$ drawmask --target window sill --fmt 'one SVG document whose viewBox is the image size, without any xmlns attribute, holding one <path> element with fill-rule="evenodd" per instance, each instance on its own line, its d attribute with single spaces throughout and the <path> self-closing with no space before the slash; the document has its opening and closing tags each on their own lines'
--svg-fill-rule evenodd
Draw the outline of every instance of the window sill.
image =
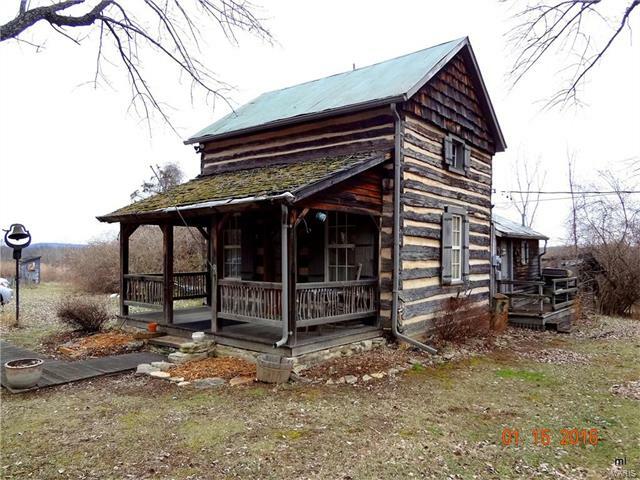
<svg viewBox="0 0 640 480">
<path fill-rule="evenodd" d="M 467 171 L 463 169 L 461 169 L 454 167 L 450 166 L 446 169 L 449 171 L 463 176 L 467 176 Z"/>
</svg>

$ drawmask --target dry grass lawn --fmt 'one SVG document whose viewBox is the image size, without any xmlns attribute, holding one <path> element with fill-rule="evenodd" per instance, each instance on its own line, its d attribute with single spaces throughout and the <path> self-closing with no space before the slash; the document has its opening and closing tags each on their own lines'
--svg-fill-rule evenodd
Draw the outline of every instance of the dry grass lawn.
<svg viewBox="0 0 640 480">
<path fill-rule="evenodd" d="M 640 379 L 640 331 L 637 321 L 601 318 L 569 335 L 528 335 L 524 341 L 463 362 L 410 370 L 396 380 L 387 378 L 366 385 L 346 386 L 291 384 L 275 388 L 264 385 L 206 390 L 176 387 L 160 380 L 126 375 L 98 379 L 21 395 L 2 394 L 1 477 L 9 479 L 101 479 L 326 478 L 330 479 L 403 478 L 503 479 L 510 478 L 640 478 L 640 401 L 612 393 L 611 387 Z M 562 428 L 598 429 L 599 445 L 560 445 Z M 519 430 L 521 446 L 502 446 L 501 437 L 504 428 Z M 531 430 L 550 428 L 551 445 L 533 445 Z M 611 465 L 618 456 L 628 459 L 623 471 L 615 471 Z"/>
</svg>

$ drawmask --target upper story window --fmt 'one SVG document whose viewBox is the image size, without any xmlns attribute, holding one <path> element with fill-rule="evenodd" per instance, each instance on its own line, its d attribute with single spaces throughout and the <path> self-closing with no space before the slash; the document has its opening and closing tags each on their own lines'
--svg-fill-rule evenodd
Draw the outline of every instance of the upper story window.
<svg viewBox="0 0 640 480">
<path fill-rule="evenodd" d="M 448 135 L 444 140 L 444 151 L 445 165 L 448 170 L 464 175 L 468 172 L 470 165 L 470 147 L 461 139 L 453 135 Z"/>
</svg>

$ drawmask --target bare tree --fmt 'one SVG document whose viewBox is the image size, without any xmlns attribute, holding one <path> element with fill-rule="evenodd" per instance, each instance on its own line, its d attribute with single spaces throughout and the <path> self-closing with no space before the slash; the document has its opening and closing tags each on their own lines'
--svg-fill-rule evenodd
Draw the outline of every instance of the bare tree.
<svg viewBox="0 0 640 480">
<path fill-rule="evenodd" d="M 539 158 L 531 167 L 531 162 L 526 159 L 522 159 L 518 157 L 516 160 L 516 178 L 518 189 L 511 193 L 510 199 L 521 216 L 522 225 L 530 227 L 532 226 L 539 206 L 541 191 L 546 179 L 547 170 L 541 170 L 541 163 Z"/>
<path fill-rule="evenodd" d="M 568 168 L 568 178 L 572 204 L 571 233 L 572 237 L 574 258 L 577 259 L 578 253 L 577 217 L 577 210 L 575 192 L 575 154 L 571 152 L 567 152 Z"/>
<path fill-rule="evenodd" d="M 91 42 L 90 34 L 97 33 L 95 70 L 92 83 L 97 86 L 99 80 L 110 83 L 102 65 L 113 67 L 119 64 L 125 71 L 131 87 L 131 106 L 147 123 L 155 110 L 173 129 L 167 110 L 167 105 L 157 98 L 151 81 L 152 77 L 144 72 L 143 63 L 151 54 L 159 55 L 170 62 L 181 75 L 189 81 L 192 100 L 196 91 L 202 92 L 207 100 L 211 97 L 221 99 L 226 102 L 229 86 L 218 78 L 200 57 L 200 42 L 203 32 L 217 26 L 231 43 L 237 43 L 237 33 L 241 31 L 249 32 L 271 42 L 271 35 L 254 12 L 255 6 L 243 0 L 142 0 L 134 2 L 75 0 L 41 1 L 42 5 L 35 6 L 36 1 L 20 0 L 15 18 L 0 26 L 0 42 L 13 40 L 26 43 L 38 48 L 43 46 L 23 38 L 37 25 L 46 24 L 56 33 L 78 45 Z"/>
<path fill-rule="evenodd" d="M 584 279 L 592 280 L 595 284 L 600 312 L 607 314 L 629 314 L 636 303 L 640 301 L 640 202 L 633 194 L 638 192 L 627 180 L 623 181 L 610 172 L 602 172 L 603 185 L 591 185 L 576 194 L 576 214 L 577 232 L 583 264 L 581 268 Z"/>
<path fill-rule="evenodd" d="M 576 62 L 566 67 L 570 74 L 566 84 L 551 96 L 547 106 L 561 105 L 570 102 L 579 102 L 578 91 L 588 75 L 607 53 L 615 41 L 626 28 L 631 31 L 631 15 L 640 4 L 640 0 L 629 0 L 619 3 L 596 0 L 554 0 L 550 2 L 543 0 L 500 0 L 505 3 L 515 4 L 518 10 L 515 16 L 516 24 L 508 33 L 509 40 L 518 52 L 510 74 L 515 85 L 532 69 L 540 63 L 553 51 L 562 51 L 575 54 Z M 606 32 L 601 40 L 600 32 Z"/>
<path fill-rule="evenodd" d="M 131 201 L 135 201 L 143 199 L 155 194 L 165 192 L 170 188 L 182 183 L 184 177 L 184 173 L 178 164 L 174 163 L 168 163 L 162 166 L 156 166 L 153 175 L 147 180 L 142 183 L 140 187 L 130 194 Z"/>
</svg>

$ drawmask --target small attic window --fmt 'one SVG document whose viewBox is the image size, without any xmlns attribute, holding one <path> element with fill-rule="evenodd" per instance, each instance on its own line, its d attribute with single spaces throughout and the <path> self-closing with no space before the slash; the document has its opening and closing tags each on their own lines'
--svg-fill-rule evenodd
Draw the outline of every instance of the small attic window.
<svg viewBox="0 0 640 480">
<path fill-rule="evenodd" d="M 448 135 L 444 140 L 444 153 L 445 165 L 449 170 L 463 175 L 467 174 L 470 164 L 470 147 L 461 139 L 452 135 Z"/>
</svg>

